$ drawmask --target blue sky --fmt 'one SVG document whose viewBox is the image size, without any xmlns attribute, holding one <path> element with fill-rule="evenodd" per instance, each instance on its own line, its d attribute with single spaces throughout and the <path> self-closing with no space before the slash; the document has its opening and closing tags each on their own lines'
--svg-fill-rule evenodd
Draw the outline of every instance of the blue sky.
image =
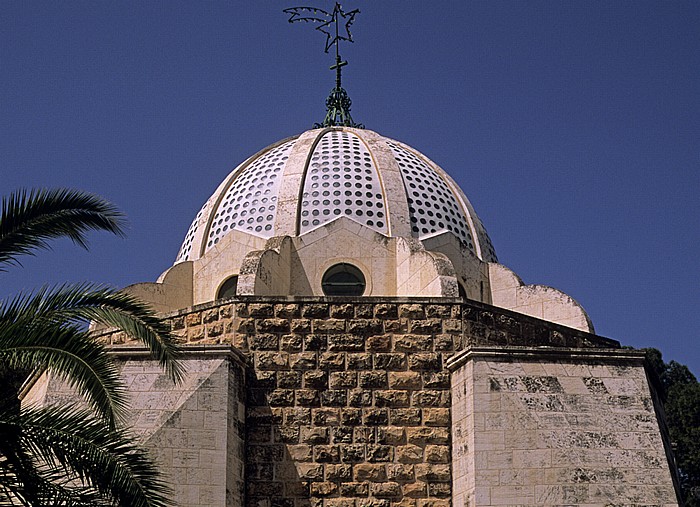
<svg viewBox="0 0 700 507">
<path fill-rule="evenodd" d="M 587 309 L 599 333 L 636 347 L 655 346 L 700 374 L 700 264 L 697 260 L 700 226 L 700 3 L 696 1 L 382 1 L 357 0 L 344 6 L 362 10 L 353 27 L 356 43 L 341 49 L 348 62 L 343 81 L 353 100 L 352 117 L 378 133 L 407 142 L 433 159 L 459 182 L 487 227 L 501 262 L 515 270 L 526 282 L 550 285 L 569 293 Z M 21 187 L 73 187 L 95 192 L 113 201 L 128 215 L 130 226 L 126 240 L 94 233 L 89 254 L 64 243 L 2 276 L 2 296 L 48 283 L 89 280 L 120 286 L 154 279 L 172 263 L 192 217 L 228 172 L 245 158 L 276 140 L 304 131 L 324 117 L 324 100 L 333 83 L 332 56 L 323 53 L 323 36 L 305 25 L 289 25 L 281 9 L 298 4 L 278 1 L 69 1 L 7 0 L 0 4 L 0 172 L 3 194 Z M 315 6 L 331 9 L 332 2 L 316 0 Z"/>
</svg>

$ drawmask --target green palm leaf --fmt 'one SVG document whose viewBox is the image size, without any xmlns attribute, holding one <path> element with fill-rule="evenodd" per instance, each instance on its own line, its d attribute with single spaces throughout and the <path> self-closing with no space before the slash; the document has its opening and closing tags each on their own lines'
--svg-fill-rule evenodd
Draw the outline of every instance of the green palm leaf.
<svg viewBox="0 0 700 507">
<path fill-rule="evenodd" d="M 83 248 L 87 247 L 86 232 L 93 230 L 104 230 L 123 236 L 124 217 L 112 204 L 97 196 L 79 191 L 62 189 L 52 190 L 33 190 L 29 192 L 25 190 L 14 193 L 3 199 L 0 211 L 0 271 L 4 271 L 7 264 L 18 264 L 17 258 L 22 255 L 32 254 L 35 249 L 49 249 L 48 240 L 67 237 Z"/>
<path fill-rule="evenodd" d="M 11 456 L 14 449 L 19 446 L 25 454 L 23 458 L 15 460 L 21 465 L 15 467 L 16 479 L 12 488 L 15 496 L 19 494 L 34 501 L 41 499 L 41 505 L 88 505 L 87 501 L 99 499 L 118 505 L 137 507 L 164 507 L 170 504 L 168 500 L 169 486 L 159 478 L 156 468 L 146 452 L 138 448 L 132 436 L 123 430 L 110 430 L 87 412 L 72 407 L 52 408 L 27 408 L 16 414 L 0 412 L 0 453 Z M 8 443 L 4 435 L 12 435 L 18 444 Z M 21 463 L 29 460 L 36 466 L 28 468 Z M 33 489 L 27 496 L 25 486 L 29 482 Z"/>
</svg>

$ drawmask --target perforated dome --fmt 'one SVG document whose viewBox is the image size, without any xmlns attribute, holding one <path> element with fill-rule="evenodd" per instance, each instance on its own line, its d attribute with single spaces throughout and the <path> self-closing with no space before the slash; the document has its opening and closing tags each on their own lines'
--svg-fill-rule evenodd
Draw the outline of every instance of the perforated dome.
<svg viewBox="0 0 700 507">
<path fill-rule="evenodd" d="M 264 149 L 233 170 L 201 209 L 190 226 L 175 262 L 197 259 L 216 246 L 224 236 L 235 229 L 262 238 L 285 235 L 299 236 L 344 216 L 387 236 L 408 236 L 424 239 L 446 232 L 451 233 L 467 248 L 484 261 L 496 261 L 496 255 L 485 229 L 463 192 L 443 170 L 419 152 L 406 145 L 371 131 L 343 127 L 308 131 L 296 137 L 283 140 Z"/>
</svg>

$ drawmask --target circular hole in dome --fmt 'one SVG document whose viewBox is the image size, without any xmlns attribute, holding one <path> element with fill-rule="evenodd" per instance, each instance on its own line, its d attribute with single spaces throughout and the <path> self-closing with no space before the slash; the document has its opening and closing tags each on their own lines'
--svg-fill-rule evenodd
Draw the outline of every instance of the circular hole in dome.
<svg viewBox="0 0 700 507">
<path fill-rule="evenodd" d="M 272 225 L 269 224 L 265 226 L 265 229 L 266 231 L 270 231 L 272 229 Z"/>
<path fill-rule="evenodd" d="M 361 209 L 357 209 L 355 212 L 356 215 L 361 216 L 363 215 L 363 211 Z"/>
<path fill-rule="evenodd" d="M 308 226 L 309 222 L 308 220 L 302 220 L 302 226 Z"/>
<path fill-rule="evenodd" d="M 383 227 L 384 225 L 382 221 L 377 221 L 377 224 L 376 222 L 377 227 Z"/>
<path fill-rule="evenodd" d="M 318 219 L 314 219 L 313 221 L 312 219 L 312 225 L 314 225 L 315 226 L 320 224 L 320 221 Z"/>
<path fill-rule="evenodd" d="M 345 209 L 344 212 L 346 215 L 350 215 L 352 212 L 352 210 L 350 209 Z"/>
<path fill-rule="evenodd" d="M 349 206 L 352 205 L 352 200 L 350 199 L 346 199 L 345 202 L 345 204 Z"/>
<path fill-rule="evenodd" d="M 261 232 L 262 230 L 262 226 L 256 226 L 255 229 L 256 232 Z"/>
<path fill-rule="evenodd" d="M 337 208 L 333 210 L 333 212 L 335 215 L 339 215 L 341 214 L 341 210 Z"/>
<path fill-rule="evenodd" d="M 328 215 L 330 214 L 330 210 L 328 209 L 324 209 L 323 211 L 323 215 Z"/>
</svg>

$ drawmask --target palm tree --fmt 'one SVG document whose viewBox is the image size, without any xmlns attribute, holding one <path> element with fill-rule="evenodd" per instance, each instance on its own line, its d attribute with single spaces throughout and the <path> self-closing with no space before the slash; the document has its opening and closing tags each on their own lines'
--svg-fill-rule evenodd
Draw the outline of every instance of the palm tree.
<svg viewBox="0 0 700 507">
<path fill-rule="evenodd" d="M 98 285 L 79 284 L 42 288 L 32 294 L 21 294 L 0 303 L 0 505 L 24 505 L 34 507 L 48 505 L 85 506 L 89 505 L 168 506 L 169 487 L 158 475 L 155 465 L 123 426 L 127 412 L 126 391 L 120 380 L 118 370 L 105 347 L 90 334 L 87 324 L 91 321 L 119 329 L 143 343 L 176 383 L 184 372 L 178 360 L 179 349 L 170 336 L 169 329 L 144 304 L 127 294 Z M 18 191 L 3 199 L 0 211 L 0 272 L 19 264 L 20 257 L 48 247 L 51 239 L 66 237 L 86 249 L 86 232 L 102 229 L 122 236 L 124 216 L 110 204 L 97 196 L 77 191 L 59 190 Z M 19 401 L 19 385 L 29 371 L 48 371 L 64 380 L 84 397 L 88 408 L 76 406 L 22 407 Z"/>
</svg>

